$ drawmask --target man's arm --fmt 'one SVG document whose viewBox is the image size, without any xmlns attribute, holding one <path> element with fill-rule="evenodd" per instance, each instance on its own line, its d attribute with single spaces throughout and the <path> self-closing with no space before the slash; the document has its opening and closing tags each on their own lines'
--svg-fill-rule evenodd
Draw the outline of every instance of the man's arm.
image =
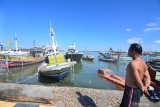
<svg viewBox="0 0 160 107">
<path fill-rule="evenodd" d="M 145 72 L 143 80 L 144 82 L 144 88 L 145 86 L 144 93 L 145 95 L 150 96 L 150 94 L 148 92 L 148 88 L 147 90 L 148 86 L 150 86 L 151 81 L 149 73 L 146 67 L 146 72 Z"/>
<path fill-rule="evenodd" d="M 145 71 L 143 82 L 144 80 L 144 86 L 146 89 L 149 85 L 150 86 L 151 81 L 149 73 L 147 69 L 146 68 L 146 73 Z"/>
<path fill-rule="evenodd" d="M 140 80 L 140 76 L 138 70 L 136 66 L 137 65 L 133 63 L 135 62 L 131 62 L 131 68 L 134 80 L 136 84 L 141 90 L 143 93 L 144 91 L 144 86 L 141 79 Z"/>
</svg>

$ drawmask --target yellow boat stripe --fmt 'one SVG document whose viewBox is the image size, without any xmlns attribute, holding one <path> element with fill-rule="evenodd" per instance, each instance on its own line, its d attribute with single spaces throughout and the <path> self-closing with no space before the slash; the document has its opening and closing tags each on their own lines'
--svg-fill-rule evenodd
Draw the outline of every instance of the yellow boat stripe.
<svg viewBox="0 0 160 107">
<path fill-rule="evenodd" d="M 12 102 L 6 102 L 0 101 L 0 107 L 13 107 L 17 104 L 16 103 Z"/>
</svg>

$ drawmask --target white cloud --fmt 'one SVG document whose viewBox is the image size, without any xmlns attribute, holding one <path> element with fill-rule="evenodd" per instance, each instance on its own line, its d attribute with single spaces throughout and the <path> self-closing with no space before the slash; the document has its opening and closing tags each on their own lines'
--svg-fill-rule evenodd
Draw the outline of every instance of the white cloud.
<svg viewBox="0 0 160 107">
<path fill-rule="evenodd" d="M 142 43 L 143 41 L 143 39 L 141 38 L 131 38 L 127 40 L 127 43 L 131 44 L 134 43 Z"/>
<path fill-rule="evenodd" d="M 155 27 L 153 28 L 148 28 L 144 29 L 145 32 L 150 31 L 160 31 L 160 27 Z"/>
<path fill-rule="evenodd" d="M 154 41 L 156 44 L 160 44 L 160 40 L 156 40 Z"/>
<path fill-rule="evenodd" d="M 128 32 L 131 32 L 133 30 L 129 28 L 126 28 L 127 33 Z"/>
<path fill-rule="evenodd" d="M 157 23 L 147 23 L 149 24 L 145 24 L 150 27 L 153 26 L 157 26 Z"/>
</svg>

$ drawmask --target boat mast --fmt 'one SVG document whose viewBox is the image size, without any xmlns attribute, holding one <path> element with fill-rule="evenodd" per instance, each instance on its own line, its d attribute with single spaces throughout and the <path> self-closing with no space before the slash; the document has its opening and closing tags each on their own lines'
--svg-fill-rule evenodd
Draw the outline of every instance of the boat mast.
<svg viewBox="0 0 160 107">
<path fill-rule="evenodd" d="M 15 33 L 14 37 L 15 43 L 15 50 L 18 51 L 17 41 L 16 32 Z"/>
<path fill-rule="evenodd" d="M 52 41 L 52 48 L 54 52 L 55 55 L 56 53 L 56 47 L 54 39 L 54 35 L 55 35 L 52 25 L 51 20 L 50 23 L 50 34 Z"/>
<path fill-rule="evenodd" d="M 73 45 L 74 50 L 76 50 L 76 46 L 74 42 Z"/>
<path fill-rule="evenodd" d="M 33 44 L 33 48 L 37 47 L 36 46 L 36 41 L 34 39 Z"/>
</svg>

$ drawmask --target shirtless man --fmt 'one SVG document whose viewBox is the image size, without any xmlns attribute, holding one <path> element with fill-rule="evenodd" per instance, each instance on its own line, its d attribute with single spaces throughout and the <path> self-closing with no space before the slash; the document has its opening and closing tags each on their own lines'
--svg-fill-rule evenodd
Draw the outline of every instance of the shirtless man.
<svg viewBox="0 0 160 107">
<path fill-rule="evenodd" d="M 126 69 L 127 73 L 126 71 L 125 86 L 125 88 L 121 104 L 120 103 L 120 107 L 137 107 L 139 106 L 140 98 L 143 94 L 149 95 L 147 88 L 150 84 L 150 77 L 149 73 L 147 69 L 147 65 L 145 63 L 140 57 L 141 54 L 142 56 L 142 48 L 140 44 L 134 43 L 135 44 L 131 44 L 129 49 L 128 52 L 128 56 L 132 57 L 133 60 L 129 63 Z"/>
</svg>

